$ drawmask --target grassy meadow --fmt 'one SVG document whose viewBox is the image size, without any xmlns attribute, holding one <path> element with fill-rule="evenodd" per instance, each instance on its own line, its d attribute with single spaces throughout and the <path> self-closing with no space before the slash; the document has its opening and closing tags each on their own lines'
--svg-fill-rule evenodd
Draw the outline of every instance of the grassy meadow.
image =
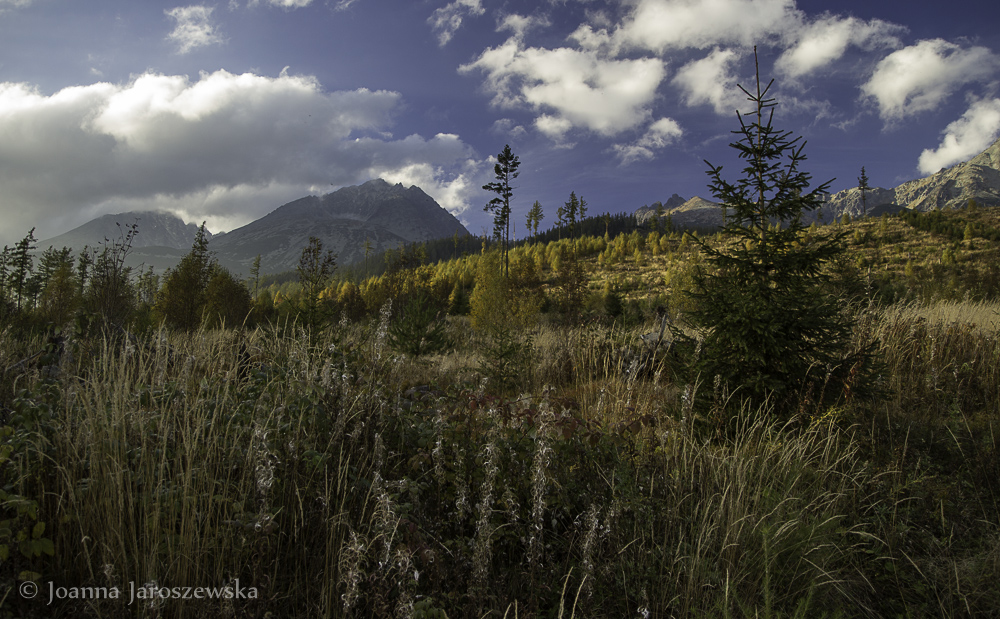
<svg viewBox="0 0 1000 619">
<path fill-rule="evenodd" d="M 947 213 L 962 238 L 891 217 L 810 228 L 805 236 L 847 231 L 848 251 L 829 271 L 852 327 L 852 345 L 873 350 L 873 387 L 863 394 L 845 390 L 821 398 L 803 386 L 794 415 L 741 401 L 739 390 L 683 371 L 687 358 L 664 340 L 652 351 L 638 336 L 660 330 L 664 313 L 680 331 L 698 248 L 684 235 L 658 230 L 521 245 L 511 251 L 512 272 L 521 284 L 515 321 L 484 315 L 475 288 L 489 285 L 486 256 L 476 255 L 354 282 L 335 282 L 324 294 L 333 318 L 308 330 L 290 313 L 295 293 L 265 293 L 270 318 L 236 328 L 169 329 L 152 321 L 131 331 L 66 330 L 57 344 L 43 328 L 0 330 L 0 500 L 0 617 L 734 617 L 997 617 L 1000 609 L 1000 243 L 987 235 L 1000 227 L 1000 212 L 982 209 Z M 426 356 L 401 353 L 399 324 L 416 289 L 427 291 L 445 347 Z M 129 603 L 129 588 L 237 587 L 255 596 L 183 600 L 159 594 Z M 24 599 L 23 583 L 39 583 L 38 598 Z M 49 582 L 67 592 L 49 605 Z"/>
</svg>

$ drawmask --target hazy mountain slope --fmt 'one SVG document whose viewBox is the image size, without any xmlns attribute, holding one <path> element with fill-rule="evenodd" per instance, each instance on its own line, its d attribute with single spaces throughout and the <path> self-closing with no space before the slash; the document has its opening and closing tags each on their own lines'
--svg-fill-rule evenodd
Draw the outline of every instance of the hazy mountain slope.
<svg viewBox="0 0 1000 619">
<path fill-rule="evenodd" d="M 85 246 L 95 248 L 106 240 L 119 240 L 126 227 L 134 223 L 138 223 L 138 232 L 132 243 L 133 248 L 154 247 L 164 247 L 176 249 L 190 249 L 198 228 L 194 223 L 185 224 L 179 217 L 164 213 L 139 211 L 105 215 L 97 218 L 63 234 L 35 243 L 40 251 L 51 246 L 56 248 L 69 247 L 78 253 Z M 209 231 L 208 236 L 213 237 Z"/>
<path fill-rule="evenodd" d="M 317 236 L 323 243 L 323 247 L 338 253 L 338 265 L 347 265 L 364 259 L 366 238 L 370 243 L 372 255 L 396 248 L 401 244 L 467 234 L 467 230 L 458 220 L 418 187 L 404 188 L 401 184 L 391 185 L 380 178 L 358 186 L 346 187 L 327 195 L 305 197 L 281 206 L 262 218 L 230 232 L 209 245 L 223 263 L 242 265 L 241 271 L 247 272 L 255 257 L 260 253 L 262 272 L 278 272 L 294 269 L 310 236 Z"/>
</svg>

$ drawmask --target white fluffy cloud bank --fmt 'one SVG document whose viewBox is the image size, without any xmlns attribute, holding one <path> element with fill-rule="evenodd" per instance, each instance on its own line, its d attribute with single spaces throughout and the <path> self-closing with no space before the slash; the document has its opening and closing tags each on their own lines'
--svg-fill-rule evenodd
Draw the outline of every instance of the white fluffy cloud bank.
<svg viewBox="0 0 1000 619">
<path fill-rule="evenodd" d="M 925 174 L 933 174 L 941 169 L 972 158 L 992 144 L 1000 133 L 1000 99 L 988 99 L 975 102 L 961 118 L 948 125 L 938 148 L 933 150 L 929 149 L 923 151 L 919 158 L 919 170 Z"/>
<path fill-rule="evenodd" d="M 617 144 L 612 147 L 623 166 L 638 160 L 651 160 L 655 156 L 655 152 L 664 148 L 679 139 L 684 133 L 677 122 L 669 118 L 662 118 L 650 124 L 644 135 L 633 144 Z"/>
<path fill-rule="evenodd" d="M 776 62 L 776 70 L 791 78 L 799 78 L 829 65 L 843 56 L 849 46 L 853 45 L 866 50 L 900 47 L 901 43 L 897 35 L 902 34 L 903 27 L 876 19 L 866 22 L 854 17 L 846 17 L 826 14 L 810 23 L 803 21 L 798 28 L 793 28 L 788 34 L 791 44 Z"/>
<path fill-rule="evenodd" d="M 610 59 L 596 51 L 564 47 L 553 49 L 525 47 L 517 35 L 496 48 L 486 49 L 475 62 L 461 66 L 460 72 L 480 71 L 486 74 L 485 88 L 494 95 L 493 104 L 500 107 L 527 107 L 538 113 L 535 123 L 537 129 L 556 140 L 562 140 L 571 129 L 579 128 L 610 136 L 632 129 L 646 121 L 651 113 L 649 108 L 665 75 L 665 63 L 656 58 L 625 59 Z"/>
<path fill-rule="evenodd" d="M 991 79 L 1000 65 L 1000 59 L 988 49 L 983 47 L 963 48 L 956 44 L 940 39 L 920 41 L 913 45 L 897 50 L 879 62 L 869 80 L 861 87 L 862 93 L 876 103 L 881 117 L 888 121 L 896 121 L 912 115 L 937 109 L 947 98 L 964 85 Z"/>
<path fill-rule="evenodd" d="M 66 88 L 48 96 L 22 83 L 0 83 L 0 204 L 0 218 L 7 220 L 6 233 L 39 224 L 42 236 L 63 230 L 43 230 L 45 222 L 63 228 L 83 222 L 99 213 L 156 205 L 195 217 L 225 218 L 240 210 L 244 218 L 261 216 L 281 203 L 243 201 L 258 188 L 272 200 L 284 195 L 289 199 L 383 176 L 399 182 L 420 183 L 432 196 L 446 198 L 441 205 L 456 213 L 467 207 L 465 187 L 477 168 L 469 147 L 453 134 L 440 134 L 428 139 L 414 135 L 399 140 L 383 137 L 401 100 L 399 93 L 364 89 L 325 93 L 314 78 L 283 74 L 273 77 L 217 71 L 194 81 L 185 76 L 145 74 L 124 85 L 104 83 Z"/>
<path fill-rule="evenodd" d="M 704 49 L 723 44 L 747 46 L 763 42 L 793 25 L 799 17 L 793 0 L 634 0 L 630 14 L 610 35 L 612 47 L 627 49 L 644 49 L 660 53 L 670 49 L 693 48 Z"/>
<path fill-rule="evenodd" d="M 737 80 L 732 71 L 732 65 L 739 59 L 739 54 L 732 50 L 715 49 L 707 57 L 687 64 L 679 70 L 672 83 L 682 91 L 686 105 L 693 106 L 705 104 L 711 105 L 716 113 L 722 115 L 731 115 L 738 109 L 746 104 L 746 97 L 737 86 Z"/>
</svg>

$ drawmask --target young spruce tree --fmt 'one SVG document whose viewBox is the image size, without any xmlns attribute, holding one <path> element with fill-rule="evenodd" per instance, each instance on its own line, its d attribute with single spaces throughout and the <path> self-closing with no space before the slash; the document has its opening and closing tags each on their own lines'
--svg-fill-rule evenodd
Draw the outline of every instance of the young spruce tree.
<svg viewBox="0 0 1000 619">
<path fill-rule="evenodd" d="M 733 183 L 723 179 L 722 168 L 708 162 L 711 193 L 726 207 L 723 244 L 714 248 L 696 237 L 706 261 L 697 271 L 691 295 L 696 303 L 689 317 L 705 339 L 695 367 L 703 384 L 726 386 L 738 401 L 747 399 L 758 405 L 770 400 L 780 412 L 796 404 L 796 395 L 823 391 L 822 383 L 840 364 L 850 332 L 836 302 L 824 288 L 824 265 L 843 251 L 842 236 L 834 235 L 804 244 L 802 215 L 819 208 L 830 181 L 808 191 L 811 176 L 799 168 L 806 158 L 803 152 L 804 142 L 773 126 L 775 99 L 767 97 L 773 80 L 762 89 L 758 68 L 755 93 L 740 87 L 754 107 L 750 113 L 738 114 L 740 139 L 731 145 L 745 164 L 740 178 Z"/>
</svg>

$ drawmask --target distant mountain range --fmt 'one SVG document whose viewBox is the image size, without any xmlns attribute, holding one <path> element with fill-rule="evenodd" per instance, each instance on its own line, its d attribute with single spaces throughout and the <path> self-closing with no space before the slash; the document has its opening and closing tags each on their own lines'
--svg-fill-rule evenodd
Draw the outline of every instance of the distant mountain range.
<svg viewBox="0 0 1000 619">
<path fill-rule="evenodd" d="M 256 256 L 261 255 L 261 273 L 276 273 L 295 269 L 310 236 L 319 237 L 324 247 L 338 254 L 337 264 L 344 266 L 364 260 L 366 240 L 372 257 L 405 244 L 468 234 L 464 225 L 417 186 L 406 188 L 401 184 L 392 185 L 381 179 L 376 179 L 359 186 L 346 187 L 324 196 L 307 196 L 279 207 L 267 215 L 229 233 L 211 236 L 209 247 L 221 265 L 238 274 L 247 275 Z M 79 252 L 84 246 L 95 247 L 106 239 L 119 239 L 119 225 L 138 223 L 138 231 L 128 263 L 133 266 L 152 266 L 157 273 L 174 266 L 191 248 L 198 225 L 186 224 L 178 217 L 164 213 L 130 212 L 103 216 L 62 235 L 38 242 L 38 249 L 67 246 Z"/>
<path fill-rule="evenodd" d="M 967 162 L 957 164 L 924 178 L 906 182 L 892 189 L 874 188 L 866 192 L 866 202 L 870 210 L 872 206 L 889 205 L 922 211 L 965 207 L 972 198 L 981 206 L 1000 206 L 1000 138 L 987 149 Z M 825 205 L 840 215 L 847 211 L 853 217 L 862 215 L 861 192 L 855 187 L 833 194 Z"/>
<path fill-rule="evenodd" d="M 868 217 L 877 217 L 887 212 L 894 213 L 904 209 L 924 211 L 965 207 L 971 198 L 980 206 L 1000 206 L 1000 138 L 987 149 L 969 161 L 942 170 L 925 178 L 909 181 L 890 189 L 876 187 L 866 190 L 864 210 L 860 190 L 854 187 L 832 194 L 811 218 L 831 222 L 849 213 L 852 218 L 861 217 L 866 210 Z M 669 215 L 674 227 L 690 229 L 703 229 L 723 226 L 723 214 L 719 204 L 697 197 L 687 200 L 675 194 L 663 204 L 664 216 Z M 645 206 L 636 210 L 635 215 L 640 222 L 645 222 L 655 216 L 655 207 Z"/>
<path fill-rule="evenodd" d="M 419 188 L 376 179 L 357 186 L 346 187 L 324 196 L 308 196 L 283 205 L 261 218 L 229 233 L 212 236 L 209 247 L 222 265 L 240 275 L 247 275 L 256 256 L 260 254 L 262 274 L 294 270 L 310 235 L 320 238 L 324 246 L 338 254 L 338 265 L 344 266 L 364 260 L 366 240 L 373 256 L 406 244 L 468 234 L 463 224 Z M 928 210 L 963 207 L 973 198 L 980 206 L 1000 206 L 1000 139 L 970 161 L 942 170 L 926 178 L 909 181 L 891 189 L 875 187 L 866 193 L 867 215 L 875 216 L 904 209 Z M 198 226 L 162 212 L 131 212 L 102 216 L 67 233 L 37 243 L 39 251 L 51 246 L 82 250 L 85 245 L 94 248 L 107 239 L 119 239 L 121 227 L 138 222 L 139 229 L 128 264 L 152 266 L 158 273 L 177 264 L 190 249 Z M 720 204 L 698 197 L 687 200 L 675 193 L 660 206 L 676 228 L 711 229 L 723 225 L 723 213 Z M 861 192 L 855 187 L 832 194 L 814 216 L 830 223 L 847 212 L 854 218 L 862 215 Z M 657 203 L 634 211 L 641 223 L 655 216 Z"/>
<path fill-rule="evenodd" d="M 186 224 L 179 218 L 170 214 L 147 211 L 139 211 L 118 214 L 104 215 L 61 235 L 37 243 L 39 248 L 56 247 L 70 247 L 77 251 L 82 250 L 84 246 L 95 248 L 106 239 L 112 241 L 119 239 L 129 225 L 138 224 L 138 232 L 133 241 L 133 248 L 157 247 L 186 248 L 190 249 L 199 226 L 193 223 Z"/>
</svg>

